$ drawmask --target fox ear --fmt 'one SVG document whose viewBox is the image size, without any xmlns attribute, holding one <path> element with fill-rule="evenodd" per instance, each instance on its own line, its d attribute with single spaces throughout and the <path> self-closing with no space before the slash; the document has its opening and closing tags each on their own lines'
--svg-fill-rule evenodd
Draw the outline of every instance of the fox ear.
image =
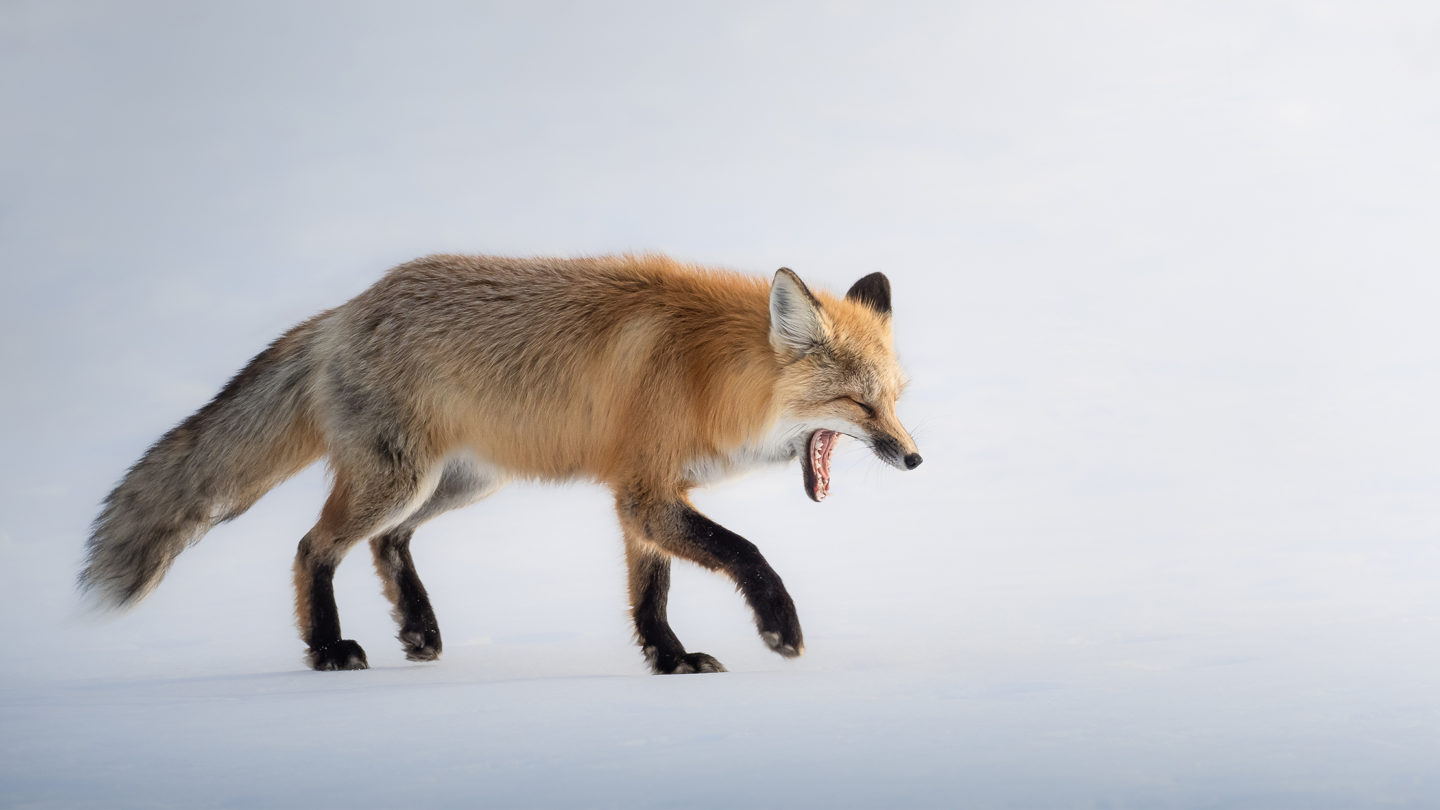
<svg viewBox="0 0 1440 810">
<path fill-rule="evenodd" d="M 770 341 L 776 351 L 797 357 L 803 356 L 827 340 L 829 333 L 828 318 L 818 301 L 794 272 L 787 268 L 781 268 L 776 272 L 770 294 Z"/>
<path fill-rule="evenodd" d="M 887 316 L 891 314 L 891 298 L 890 285 L 887 277 L 883 273 L 874 272 L 858 280 L 846 294 L 846 298 L 866 305 L 878 313 Z"/>
</svg>

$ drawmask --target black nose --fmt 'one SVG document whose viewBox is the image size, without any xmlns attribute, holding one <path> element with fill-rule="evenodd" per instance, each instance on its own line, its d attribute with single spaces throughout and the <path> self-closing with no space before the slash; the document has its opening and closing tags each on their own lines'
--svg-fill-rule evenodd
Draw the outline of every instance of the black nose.
<svg viewBox="0 0 1440 810">
<path fill-rule="evenodd" d="M 911 453 L 907 455 L 903 459 L 907 470 L 912 470 L 919 466 L 922 462 L 922 457 L 917 453 Z"/>
</svg>

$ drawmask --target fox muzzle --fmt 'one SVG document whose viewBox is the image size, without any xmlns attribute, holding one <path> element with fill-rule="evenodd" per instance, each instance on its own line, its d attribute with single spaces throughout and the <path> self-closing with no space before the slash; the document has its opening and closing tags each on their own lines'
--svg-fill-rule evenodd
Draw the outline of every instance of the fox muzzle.
<svg viewBox="0 0 1440 810">
<path fill-rule="evenodd" d="M 912 470 L 920 465 L 922 459 L 918 452 L 911 451 L 907 453 L 900 440 L 888 434 L 871 434 L 868 443 L 875 455 L 883 461 L 899 469 Z"/>
</svg>

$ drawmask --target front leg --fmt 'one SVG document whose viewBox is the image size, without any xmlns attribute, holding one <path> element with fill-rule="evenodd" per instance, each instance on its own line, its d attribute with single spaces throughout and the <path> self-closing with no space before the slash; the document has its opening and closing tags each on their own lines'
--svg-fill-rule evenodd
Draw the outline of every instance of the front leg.
<svg viewBox="0 0 1440 810">
<path fill-rule="evenodd" d="M 627 533 L 627 562 L 629 570 L 629 589 L 636 634 L 647 662 L 655 674 L 675 674 L 705 672 L 724 672 L 725 668 L 718 660 L 704 653 L 687 653 L 668 623 L 667 606 L 670 577 L 670 561 L 668 557 Z"/>
<path fill-rule="evenodd" d="M 682 549 L 673 552 L 715 570 L 721 570 L 734 580 L 752 609 L 760 636 L 771 649 L 785 657 L 797 657 L 804 652 L 803 636 L 793 601 L 780 578 L 764 558 L 755 545 L 704 516 L 687 503 L 680 502 L 672 505 L 674 517 L 679 526 L 673 530 L 672 542 Z"/>
<path fill-rule="evenodd" d="M 752 609 L 760 636 L 771 649 L 785 657 L 796 657 L 804 652 L 803 636 L 793 602 L 779 577 L 753 544 L 701 514 L 682 497 L 662 500 L 650 500 L 638 495 L 621 498 L 622 520 L 635 524 L 644 537 L 665 553 L 693 561 L 709 569 L 723 572 L 733 580 Z M 668 569 L 665 578 L 668 587 Z"/>
</svg>

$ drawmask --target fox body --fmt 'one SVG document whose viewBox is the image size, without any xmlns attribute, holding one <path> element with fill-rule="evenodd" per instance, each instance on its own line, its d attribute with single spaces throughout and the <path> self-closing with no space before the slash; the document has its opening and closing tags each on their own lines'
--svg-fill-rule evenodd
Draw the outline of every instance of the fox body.
<svg viewBox="0 0 1440 810">
<path fill-rule="evenodd" d="M 440 255 L 398 266 L 357 297 L 286 332 L 235 376 L 210 403 L 159 439 L 108 496 L 94 525 L 80 584 L 109 607 L 135 604 L 156 585 L 177 555 L 215 524 L 238 516 L 273 486 L 324 456 L 333 472 L 333 487 L 316 524 L 300 541 L 294 566 L 298 621 L 310 665 L 317 669 L 364 669 L 366 654 L 354 640 L 343 639 L 331 582 L 336 565 L 355 543 L 369 541 L 408 659 L 433 660 L 443 649 L 438 626 L 408 549 L 415 528 L 444 511 L 477 501 L 513 479 L 554 481 L 589 479 L 611 487 L 624 537 L 635 632 L 650 667 L 657 673 L 724 671 L 712 656 L 685 650 L 665 619 L 671 557 L 679 557 L 731 576 L 753 610 L 761 637 L 776 653 L 796 657 L 804 648 L 793 600 L 756 547 L 697 512 L 686 497 L 690 489 L 759 464 L 800 461 L 805 492 L 817 502 L 829 491 L 830 455 L 841 433 L 863 440 L 884 461 L 905 470 L 921 463 L 914 443 L 895 415 L 895 401 L 905 383 L 892 347 L 889 282 L 878 272 L 861 279 L 843 298 L 812 291 L 787 268 L 771 281 L 677 262 L 657 256 L 568 259 L 520 259 Z"/>
</svg>

